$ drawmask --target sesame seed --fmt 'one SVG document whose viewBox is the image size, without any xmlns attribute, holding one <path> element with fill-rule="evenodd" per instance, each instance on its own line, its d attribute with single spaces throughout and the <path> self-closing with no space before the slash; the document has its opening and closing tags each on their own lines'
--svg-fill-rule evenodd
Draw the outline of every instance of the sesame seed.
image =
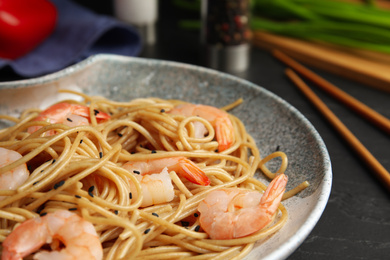
<svg viewBox="0 0 390 260">
<path fill-rule="evenodd" d="M 57 189 L 62 186 L 65 182 L 66 181 L 62 180 L 61 181 L 57 183 L 54 185 L 54 189 Z"/>
<path fill-rule="evenodd" d="M 150 227 L 148 230 L 147 228 L 144 232 L 144 234 L 148 234 L 151 230 Z"/>
<path fill-rule="evenodd" d="M 129 198 L 132 199 L 132 193 L 130 192 L 129 194 Z"/>
<path fill-rule="evenodd" d="M 35 185 L 40 182 L 38 181 L 37 181 L 32 184 Z"/>
<path fill-rule="evenodd" d="M 156 213 L 153 213 L 151 214 L 157 217 L 158 217 L 160 216 Z"/>
<path fill-rule="evenodd" d="M 67 121 L 72 122 L 74 122 L 69 118 L 67 118 Z"/>
<path fill-rule="evenodd" d="M 83 139 L 81 139 L 80 142 L 81 145 L 83 143 Z"/>
<path fill-rule="evenodd" d="M 152 150 L 151 152 L 152 154 L 157 153 L 156 150 Z"/>
<path fill-rule="evenodd" d="M 184 227 L 185 227 L 189 226 L 189 222 L 187 221 L 181 221 L 181 225 Z"/>
<path fill-rule="evenodd" d="M 93 192 L 93 191 L 95 187 L 94 185 L 93 185 L 89 187 L 88 192 Z"/>
<path fill-rule="evenodd" d="M 118 210 L 115 210 L 114 212 L 117 216 L 118 214 Z"/>
<path fill-rule="evenodd" d="M 93 193 L 92 193 L 95 187 L 96 186 L 91 186 L 90 188 L 89 186 L 88 192 L 89 196 L 94 197 Z"/>
<path fill-rule="evenodd" d="M 79 198 L 83 198 L 79 195 L 75 195 L 75 197 L 81 199 Z"/>
<path fill-rule="evenodd" d="M 53 159 L 52 163 L 53 165 L 56 161 L 57 160 Z"/>
<path fill-rule="evenodd" d="M 195 231 L 198 232 L 200 230 L 200 226 L 198 225 L 195 227 Z"/>
<path fill-rule="evenodd" d="M 161 109 L 160 112 L 163 113 L 165 112 L 165 109 Z"/>
<path fill-rule="evenodd" d="M 76 206 L 75 208 L 70 208 L 67 210 L 72 211 L 76 211 L 77 210 Z"/>
<path fill-rule="evenodd" d="M 95 108 L 94 110 L 94 114 L 95 116 L 101 112 L 97 110 Z"/>
<path fill-rule="evenodd" d="M 140 174 L 140 171 L 134 170 L 133 169 L 133 173 L 138 174 Z"/>
<path fill-rule="evenodd" d="M 198 217 L 200 215 L 198 213 L 194 213 L 194 217 Z"/>
<path fill-rule="evenodd" d="M 101 152 L 99 152 L 99 157 L 102 158 L 103 157 L 103 153 Z"/>
<path fill-rule="evenodd" d="M 43 213 L 40 214 L 41 217 L 47 215 L 47 212 L 45 212 Z"/>
<path fill-rule="evenodd" d="M 118 133 L 116 134 L 120 137 L 124 136 L 122 135 L 124 134 Z"/>
</svg>

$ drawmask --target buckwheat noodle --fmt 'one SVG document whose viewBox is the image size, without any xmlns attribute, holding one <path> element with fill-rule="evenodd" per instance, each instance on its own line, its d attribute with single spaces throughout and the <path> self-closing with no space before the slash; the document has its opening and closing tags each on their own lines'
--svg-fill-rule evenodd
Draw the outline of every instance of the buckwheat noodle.
<svg viewBox="0 0 390 260">
<path fill-rule="evenodd" d="M 263 239 L 279 230 L 287 221 L 287 210 L 281 205 L 273 223 L 259 232 L 243 238 L 228 240 L 211 240 L 202 230 L 199 225 L 197 209 L 198 204 L 210 191 L 224 187 L 242 187 L 263 192 L 267 186 L 256 178 L 258 168 L 269 178 L 274 178 L 277 173 L 284 172 L 287 167 L 287 156 L 281 150 L 262 158 L 253 138 L 247 133 L 243 124 L 237 117 L 230 115 L 235 130 L 235 143 L 223 152 L 217 152 L 218 144 L 214 139 L 214 130 L 210 123 L 199 117 L 185 117 L 166 113 L 181 101 L 152 98 L 135 99 L 129 102 L 117 102 L 100 97 L 93 97 L 80 93 L 66 91 L 81 96 L 85 100 L 79 104 L 90 106 L 91 125 L 71 128 L 61 124 L 40 123 L 43 127 L 30 135 L 26 130 L 37 123 L 32 121 L 38 114 L 39 110 L 25 110 L 18 119 L 1 115 L 0 119 L 14 122 L 13 126 L 0 130 L 0 146 L 18 152 L 23 155 L 21 159 L 0 169 L 0 174 L 26 162 L 30 171 L 29 179 L 16 190 L 0 190 L 0 196 L 5 196 L 0 202 L 0 241 L 2 242 L 18 224 L 28 219 L 61 209 L 73 211 L 94 225 L 103 247 L 104 259 L 129 259 L 133 258 L 152 259 L 173 259 L 177 258 L 202 259 L 241 259 L 251 251 L 256 241 Z M 142 196 L 134 199 L 129 185 L 132 181 L 139 195 L 141 186 L 133 174 L 121 167 L 125 162 L 149 159 L 177 157 L 184 156 L 195 162 L 209 177 L 211 185 L 207 187 L 193 184 L 170 171 L 175 190 L 174 201 L 144 208 L 140 207 Z M 203 138 L 195 138 L 193 122 L 200 121 L 207 127 L 209 134 Z M 266 163 L 276 157 L 280 157 L 282 163 L 277 171 L 273 173 L 266 167 Z M 98 125 L 95 115 L 95 109 L 111 115 L 111 119 Z M 306 187 L 308 183 L 304 183 L 287 196 L 293 195 Z M 55 130 L 57 135 L 45 136 L 45 131 Z M 240 100 L 224 108 L 229 109 L 240 104 Z M 67 102 L 78 103 L 69 99 Z"/>
</svg>

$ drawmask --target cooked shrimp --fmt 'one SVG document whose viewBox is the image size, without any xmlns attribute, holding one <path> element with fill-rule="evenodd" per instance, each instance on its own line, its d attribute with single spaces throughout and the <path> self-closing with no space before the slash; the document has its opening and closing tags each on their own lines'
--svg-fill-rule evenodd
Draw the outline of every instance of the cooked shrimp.
<svg viewBox="0 0 390 260">
<path fill-rule="evenodd" d="M 0 190 L 14 190 L 23 184 L 27 180 L 29 176 L 29 172 L 27 168 L 26 164 L 22 164 L 11 170 L 4 173 L 0 175 Z M 0 167 L 3 167 L 23 157 L 22 155 L 15 151 L 0 147 Z M 4 196 L 0 196 L 0 200 L 4 199 Z"/>
<path fill-rule="evenodd" d="M 219 151 L 223 151 L 229 148 L 233 144 L 235 140 L 234 135 L 234 131 L 232 123 L 227 113 L 224 111 L 214 107 L 205 105 L 198 105 L 188 103 L 180 104 L 168 112 L 174 114 L 178 114 L 186 116 L 198 116 L 210 122 L 215 130 L 216 134 L 216 139 L 219 145 L 218 148 Z M 203 126 L 195 125 L 196 129 Z"/>
<path fill-rule="evenodd" d="M 20 225 L 8 235 L 3 244 L 2 260 L 17 260 L 29 255 L 37 251 L 45 244 L 51 244 L 52 251 L 41 250 L 34 255 L 34 259 L 102 259 L 103 255 L 103 250 L 94 226 L 76 214 L 65 210 L 59 210 L 53 213 L 50 213 L 45 216 L 27 220 Z M 64 247 L 60 247 L 60 243 L 63 243 Z"/>
<path fill-rule="evenodd" d="M 161 172 L 166 166 L 169 171 L 174 171 L 193 183 L 201 185 L 206 186 L 210 184 L 210 180 L 202 170 L 194 163 L 190 160 L 184 157 L 174 157 L 170 158 L 166 158 L 149 160 L 133 162 L 128 162 L 122 166 L 129 171 L 138 173 L 142 175 Z"/>
<path fill-rule="evenodd" d="M 143 198 L 141 205 L 141 207 L 145 207 L 153 205 L 172 201 L 174 197 L 174 188 L 166 166 L 161 173 L 157 173 L 148 175 L 143 175 L 135 174 L 135 176 L 139 181 L 141 185 L 142 192 Z M 135 188 L 134 184 L 131 183 L 132 198 L 136 199 L 138 198 L 138 194 Z"/>
<path fill-rule="evenodd" d="M 258 192 L 235 188 L 221 189 L 210 192 L 203 201 L 199 204 L 198 209 L 200 213 L 200 223 L 203 230 L 209 235 L 211 239 L 230 239 L 243 237 L 259 231 L 271 222 L 275 213 L 276 213 L 287 183 L 287 176 L 281 174 L 274 179 L 269 185 L 263 195 Z"/>
<path fill-rule="evenodd" d="M 89 125 L 90 121 L 90 111 L 89 107 L 81 105 L 73 104 L 62 102 L 54 105 L 41 112 L 33 121 L 46 121 L 53 124 L 59 123 L 64 124 L 71 127 L 83 125 Z M 107 113 L 95 111 L 97 121 L 99 122 L 110 119 L 110 117 Z M 42 127 L 40 126 L 33 126 L 28 128 L 28 132 L 32 133 L 36 131 Z M 49 132 L 48 136 L 56 133 L 53 132 Z"/>
</svg>

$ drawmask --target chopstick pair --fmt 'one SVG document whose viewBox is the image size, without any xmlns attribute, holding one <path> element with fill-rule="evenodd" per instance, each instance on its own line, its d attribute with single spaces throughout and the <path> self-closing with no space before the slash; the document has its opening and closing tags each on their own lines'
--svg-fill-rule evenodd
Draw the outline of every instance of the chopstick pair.
<svg viewBox="0 0 390 260">
<path fill-rule="evenodd" d="M 286 74 L 292 81 L 329 122 L 344 139 L 347 143 L 365 163 L 388 190 L 390 191 L 390 174 L 347 127 L 342 122 L 326 105 L 310 88 L 298 75 L 297 72 L 304 77 L 313 82 L 319 87 L 338 100 L 349 107 L 363 117 L 390 135 L 390 120 L 370 108 L 327 81 L 276 49 L 273 53 L 275 57 L 287 65 Z"/>
</svg>

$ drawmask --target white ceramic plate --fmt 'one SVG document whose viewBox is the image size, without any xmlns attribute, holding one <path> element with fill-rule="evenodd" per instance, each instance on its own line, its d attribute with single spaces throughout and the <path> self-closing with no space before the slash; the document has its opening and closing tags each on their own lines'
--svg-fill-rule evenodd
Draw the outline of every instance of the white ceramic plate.
<svg viewBox="0 0 390 260">
<path fill-rule="evenodd" d="M 307 179 L 312 185 L 299 195 L 284 202 L 289 214 L 288 222 L 279 232 L 265 240 L 258 243 L 246 259 L 283 259 L 288 257 L 305 239 L 317 223 L 326 205 L 330 194 L 332 178 L 330 159 L 322 139 L 307 119 L 288 103 L 270 92 L 245 80 L 204 68 L 178 63 L 155 60 L 108 55 L 96 55 L 80 63 L 53 74 L 34 79 L 0 83 L 0 113 L 17 114 L 23 109 L 31 107 L 45 107 L 69 96 L 57 94 L 57 90 L 67 88 L 81 91 L 93 95 L 101 95 L 119 101 L 123 101 L 139 97 L 148 97 L 152 96 L 170 99 L 179 99 L 195 103 L 201 103 L 219 107 L 231 103 L 241 96 L 245 102 L 230 112 L 242 120 L 255 139 L 262 154 L 267 155 L 278 148 L 288 154 L 289 164 L 286 173 L 289 177 L 288 190 Z"/>
</svg>

